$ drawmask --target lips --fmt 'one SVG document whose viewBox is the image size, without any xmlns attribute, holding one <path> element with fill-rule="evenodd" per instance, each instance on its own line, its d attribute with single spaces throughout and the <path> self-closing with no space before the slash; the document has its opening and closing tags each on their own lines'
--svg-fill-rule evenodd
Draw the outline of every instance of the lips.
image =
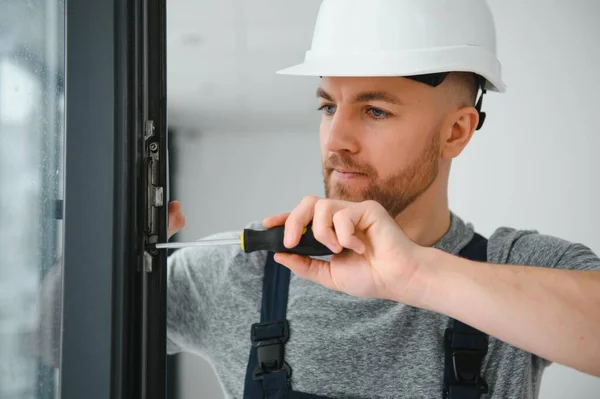
<svg viewBox="0 0 600 399">
<path fill-rule="evenodd" d="M 359 178 L 367 176 L 363 173 L 355 171 L 350 170 L 336 169 L 332 169 L 332 174 L 338 178 L 346 179 L 353 178 Z"/>
<path fill-rule="evenodd" d="M 364 174 L 362 173 L 357 171 L 347 170 L 337 169 L 335 169 L 333 170 L 339 173 L 348 174 Z"/>
</svg>

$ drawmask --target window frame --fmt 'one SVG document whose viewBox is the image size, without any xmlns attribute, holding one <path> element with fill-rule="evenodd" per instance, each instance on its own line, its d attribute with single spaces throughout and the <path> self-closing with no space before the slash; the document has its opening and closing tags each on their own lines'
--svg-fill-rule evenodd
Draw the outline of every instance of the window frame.
<svg viewBox="0 0 600 399">
<path fill-rule="evenodd" d="M 166 106 L 165 39 L 166 24 L 164 0 L 107 1 L 69 0 L 66 4 L 66 127 L 62 349 L 60 371 L 60 397 L 66 399 L 93 398 L 165 398 L 166 372 L 166 251 L 147 252 L 148 240 L 166 241 L 168 203 Z M 147 231 L 149 194 L 147 148 L 153 142 L 158 145 L 159 165 L 156 185 L 163 187 L 162 205 L 155 209 L 156 234 Z M 147 138 L 146 127 L 149 120 L 154 121 L 155 130 L 151 138 Z M 144 258 L 151 260 L 152 272 L 144 267 Z"/>
</svg>

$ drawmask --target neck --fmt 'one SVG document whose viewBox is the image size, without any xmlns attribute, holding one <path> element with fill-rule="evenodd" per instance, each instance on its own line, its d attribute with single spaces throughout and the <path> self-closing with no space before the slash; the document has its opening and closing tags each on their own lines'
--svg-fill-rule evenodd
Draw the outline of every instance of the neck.
<svg viewBox="0 0 600 399">
<path fill-rule="evenodd" d="M 446 234 L 450 227 L 451 217 L 448 204 L 447 183 L 447 179 L 440 173 L 432 185 L 418 198 L 408 207 L 402 212 L 396 216 L 395 220 L 409 238 L 418 245 L 428 247 L 432 246 L 436 243 Z"/>
</svg>

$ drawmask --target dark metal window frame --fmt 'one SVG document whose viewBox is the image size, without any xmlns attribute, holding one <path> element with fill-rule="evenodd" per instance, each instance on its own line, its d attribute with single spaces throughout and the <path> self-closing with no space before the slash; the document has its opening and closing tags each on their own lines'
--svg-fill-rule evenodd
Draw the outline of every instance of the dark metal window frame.
<svg viewBox="0 0 600 399">
<path fill-rule="evenodd" d="M 61 378 L 61 399 L 96 398 L 163 398 L 165 394 L 166 327 L 166 252 L 146 252 L 148 241 L 165 241 L 168 197 L 167 171 L 165 0 L 105 1 L 69 0 L 66 5 L 66 147 L 65 220 Z M 160 162 L 153 179 L 148 173 L 148 150 L 151 144 Z M 156 206 L 152 211 L 154 227 L 150 232 L 148 208 L 151 200 Z M 161 191 L 151 190 L 152 186 L 165 188 L 160 199 L 151 196 Z M 146 126 L 153 120 L 154 134 L 148 138 Z"/>
</svg>

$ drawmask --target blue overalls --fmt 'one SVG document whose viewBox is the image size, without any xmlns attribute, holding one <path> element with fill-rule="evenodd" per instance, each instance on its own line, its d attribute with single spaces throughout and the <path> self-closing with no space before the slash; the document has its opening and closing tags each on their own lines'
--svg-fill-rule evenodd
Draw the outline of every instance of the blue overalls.
<svg viewBox="0 0 600 399">
<path fill-rule="evenodd" d="M 264 275 L 260 324 L 256 323 L 251 326 L 251 349 L 245 379 L 244 399 L 330 399 L 324 396 L 295 391 L 291 387 L 291 369 L 284 359 L 284 346 L 289 338 L 289 324 L 286 316 L 288 293 L 290 278 L 290 270 L 274 261 L 272 252 L 268 254 Z M 479 399 L 481 394 L 488 392 L 488 388 L 480 373 L 481 363 L 488 350 L 488 336 L 457 320 L 451 320 L 452 326 L 445 331 L 445 361 L 443 399 Z M 487 239 L 476 233 L 470 243 L 458 255 L 476 261 L 487 261 Z"/>
</svg>

